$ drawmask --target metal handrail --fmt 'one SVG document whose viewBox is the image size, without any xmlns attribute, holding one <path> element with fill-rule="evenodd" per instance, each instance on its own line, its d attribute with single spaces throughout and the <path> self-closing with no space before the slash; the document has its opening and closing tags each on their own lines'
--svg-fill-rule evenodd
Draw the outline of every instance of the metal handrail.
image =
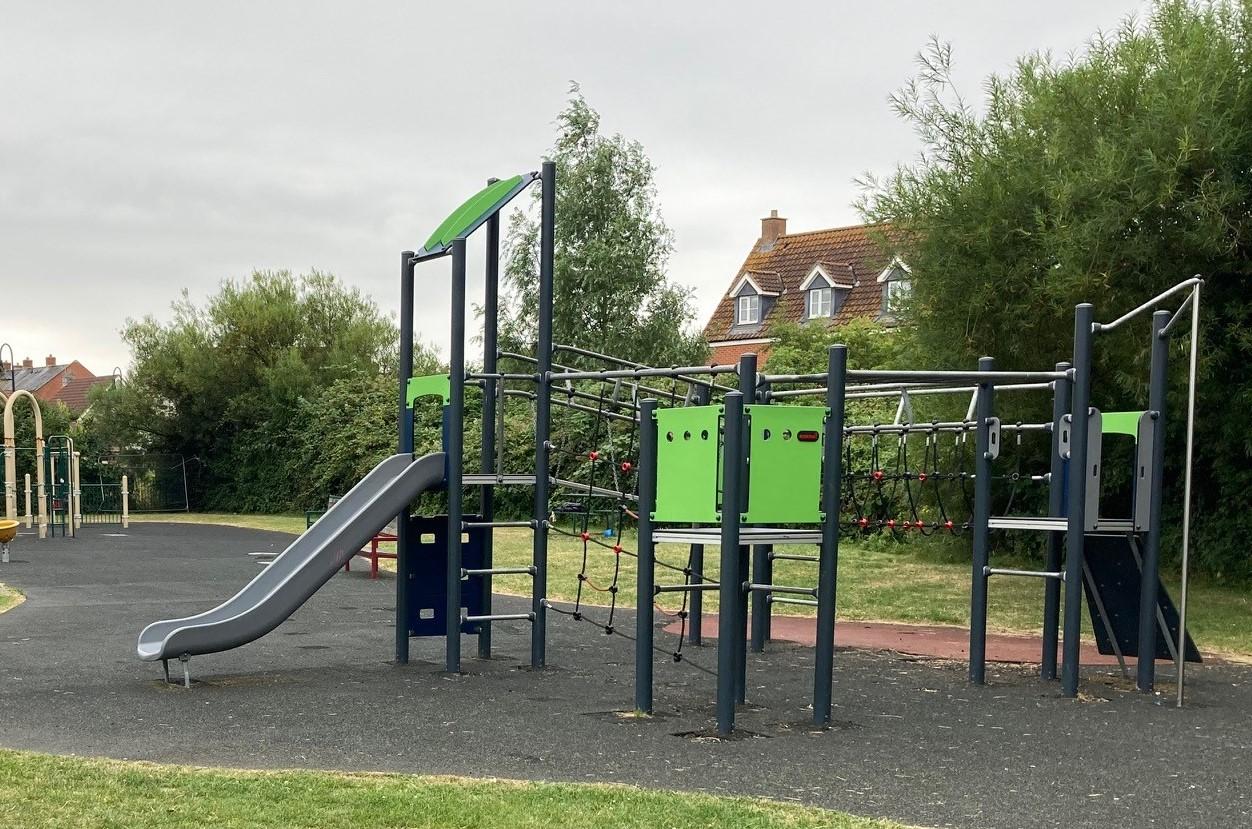
<svg viewBox="0 0 1252 829">
<path fill-rule="evenodd" d="M 1179 283 L 1109 323 L 1093 323 L 1092 330 L 1096 333 L 1113 330 L 1127 321 L 1144 312 L 1153 308 L 1165 299 L 1184 289 L 1205 282 L 1197 273 L 1196 275 Z"/>
</svg>

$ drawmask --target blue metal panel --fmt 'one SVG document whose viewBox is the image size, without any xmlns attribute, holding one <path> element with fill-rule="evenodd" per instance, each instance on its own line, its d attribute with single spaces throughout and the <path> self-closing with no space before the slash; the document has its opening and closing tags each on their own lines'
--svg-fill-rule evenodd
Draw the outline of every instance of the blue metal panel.
<svg viewBox="0 0 1252 829">
<path fill-rule="evenodd" d="M 411 516 L 408 525 L 409 599 L 410 616 L 408 622 L 409 636 L 446 636 L 446 544 L 448 525 L 447 516 Z M 476 528 L 464 532 L 468 539 L 462 543 L 462 566 L 467 569 L 483 568 L 485 538 L 490 529 Z M 484 611 L 482 579 L 472 577 L 462 582 L 462 605 L 470 615 L 481 615 Z M 478 623 L 463 623 L 460 628 L 464 634 L 476 634 L 480 632 Z M 481 517 L 466 515 L 463 519 L 468 522 L 481 521 Z"/>
</svg>

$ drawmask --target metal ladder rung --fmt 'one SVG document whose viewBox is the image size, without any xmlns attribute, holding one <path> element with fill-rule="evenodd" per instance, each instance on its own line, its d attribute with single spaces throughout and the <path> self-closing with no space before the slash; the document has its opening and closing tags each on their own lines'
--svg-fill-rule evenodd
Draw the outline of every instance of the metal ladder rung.
<svg viewBox="0 0 1252 829">
<path fill-rule="evenodd" d="M 462 616 L 462 622 L 474 623 L 506 621 L 523 621 L 534 622 L 534 613 L 529 613 L 506 614 L 498 614 L 480 615 L 476 616 L 467 614 Z"/>
<path fill-rule="evenodd" d="M 768 604 L 781 604 L 798 605 L 814 607 L 818 607 L 818 601 L 810 599 L 798 599 L 772 595 L 765 597 Z"/>
<path fill-rule="evenodd" d="M 706 581 L 697 583 L 687 584 L 676 584 L 654 585 L 654 594 L 673 592 L 690 592 L 720 589 L 720 584 Z"/>
<path fill-rule="evenodd" d="M 1064 571 L 1039 571 L 1005 568 L 984 567 L 984 576 L 1000 575 L 1059 579 L 1064 582 L 1065 576 Z"/>
<path fill-rule="evenodd" d="M 492 521 L 462 522 L 463 529 L 504 528 L 534 528 L 535 524 L 534 520 L 522 521 Z"/>
<path fill-rule="evenodd" d="M 802 595 L 806 595 L 816 597 L 818 590 L 814 587 L 805 587 L 767 584 L 750 583 L 746 586 L 748 591 Z"/>
<path fill-rule="evenodd" d="M 463 579 L 474 576 L 503 575 L 534 575 L 536 571 L 533 565 L 523 567 L 476 568 L 462 568 L 461 573 Z"/>
<path fill-rule="evenodd" d="M 769 556 L 770 560 L 784 560 L 808 562 L 817 562 L 821 559 L 817 556 L 797 554 L 775 553 L 771 552 Z"/>
</svg>

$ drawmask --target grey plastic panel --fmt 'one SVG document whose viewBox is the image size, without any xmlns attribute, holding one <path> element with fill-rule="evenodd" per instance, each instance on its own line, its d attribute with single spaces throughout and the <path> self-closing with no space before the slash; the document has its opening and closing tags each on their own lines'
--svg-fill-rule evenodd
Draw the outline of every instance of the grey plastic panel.
<svg viewBox="0 0 1252 829">
<path fill-rule="evenodd" d="M 1088 410 L 1088 434 L 1085 503 L 1085 522 L 1087 531 L 1095 531 L 1099 524 L 1099 507 L 1101 496 L 1102 450 L 1102 440 L 1103 432 L 1101 411 L 1093 407 Z"/>
<path fill-rule="evenodd" d="M 212 610 L 190 617 L 156 622 L 146 627 L 139 636 L 137 651 L 139 658 L 148 661 L 224 651 L 260 638 L 283 622 L 325 583 L 378 532 L 421 492 L 443 484 L 446 458 L 442 452 L 415 459 L 408 453 L 395 455 L 384 460 L 248 584 L 233 597 Z"/>
<path fill-rule="evenodd" d="M 1135 531 L 1148 531 L 1152 519 L 1151 498 L 1152 488 L 1157 480 L 1153 461 L 1156 436 L 1157 412 L 1145 411 L 1140 417 L 1138 422 L 1134 489 L 1135 501 L 1133 508 L 1133 518 Z"/>
</svg>

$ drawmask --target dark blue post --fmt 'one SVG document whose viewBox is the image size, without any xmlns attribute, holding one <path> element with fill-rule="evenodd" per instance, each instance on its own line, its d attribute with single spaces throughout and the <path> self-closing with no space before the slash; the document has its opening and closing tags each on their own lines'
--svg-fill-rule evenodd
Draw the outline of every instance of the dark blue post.
<svg viewBox="0 0 1252 829">
<path fill-rule="evenodd" d="M 742 641 L 741 626 L 737 617 L 743 594 L 742 579 L 740 571 L 740 510 L 742 502 L 743 432 L 743 394 L 729 391 L 724 398 L 724 418 L 720 563 L 719 580 L 718 671 L 716 708 L 718 734 L 728 736 L 734 729 L 738 643 Z"/>
<path fill-rule="evenodd" d="M 1075 311 L 1073 396 L 1070 429 L 1070 451 L 1068 483 L 1067 550 L 1065 566 L 1065 597 L 1062 652 L 1062 692 L 1067 697 L 1077 697 L 1080 663 L 1081 606 L 1083 592 L 1086 515 L 1087 452 L 1091 397 L 1091 376 L 1094 312 L 1093 305 L 1084 303 L 1077 306 Z"/>
<path fill-rule="evenodd" d="M 991 471 L 990 420 L 993 412 L 993 384 L 988 381 L 978 384 L 975 412 L 976 428 L 974 500 L 972 522 L 972 535 L 971 610 L 969 660 L 969 679 L 977 685 L 985 682 L 985 649 L 986 641 L 989 550 L 989 530 L 991 487 Z M 995 361 L 988 356 L 979 359 L 979 371 L 993 371 Z"/>
<path fill-rule="evenodd" d="M 750 596 L 751 616 L 750 647 L 753 652 L 762 652 L 770 636 L 772 606 L 765 591 L 753 591 Z M 751 562 L 751 582 L 761 584 L 773 584 L 773 546 L 766 544 L 752 545 Z M 760 405 L 768 402 L 768 383 L 761 382 L 754 390 L 756 404 Z"/>
<path fill-rule="evenodd" d="M 551 399 L 550 375 L 552 367 L 553 337 L 553 294 L 556 167 L 554 162 L 544 161 L 541 172 L 541 211 L 538 316 L 536 357 L 539 380 L 536 390 L 536 426 L 533 565 L 535 569 L 532 600 L 531 667 L 537 669 L 546 665 L 546 607 L 548 530 L 547 521 L 550 486 L 550 461 Z"/>
<path fill-rule="evenodd" d="M 657 403 L 656 399 L 644 399 L 640 404 L 638 493 L 637 585 L 635 708 L 637 712 L 651 714 L 653 709 L 654 617 L 652 610 L 655 581 L 655 566 L 653 536 L 652 513 L 655 508 L 657 477 L 657 426 L 655 418 Z"/>
<path fill-rule="evenodd" d="M 703 590 L 697 589 L 689 593 L 688 639 L 693 646 L 702 646 L 703 598 Z M 691 572 L 690 584 L 697 585 L 703 582 L 704 556 L 705 549 L 703 544 L 691 544 L 689 550 L 689 559 Z M 708 405 L 710 400 L 711 387 L 698 383 L 694 388 L 694 405 L 699 406 Z"/>
<path fill-rule="evenodd" d="M 402 251 L 401 256 L 400 325 L 398 381 L 399 379 L 398 406 L 398 453 L 413 452 L 413 431 L 407 401 L 407 389 L 413 366 L 413 310 L 414 251 Z M 406 505 L 397 518 L 397 569 L 395 615 L 395 659 L 398 664 L 407 664 L 409 657 L 409 599 L 408 592 L 411 565 L 408 555 L 408 528 L 409 510 Z"/>
<path fill-rule="evenodd" d="M 450 361 L 449 366 L 450 387 L 448 410 L 448 427 L 446 436 L 448 519 L 446 555 L 446 651 L 445 670 L 451 673 L 460 672 L 461 593 L 463 496 L 462 481 L 463 471 L 465 357 L 466 245 L 465 238 L 457 238 L 452 244 Z"/>
<path fill-rule="evenodd" d="M 1135 480 L 1135 487 L 1150 486 L 1149 520 L 1141 567 L 1137 670 L 1137 687 L 1140 692 L 1149 693 L 1153 690 L 1157 634 L 1157 611 L 1159 604 L 1159 556 L 1161 536 L 1160 512 L 1162 499 L 1167 392 L 1167 372 L 1169 337 L 1159 334 L 1171 318 L 1168 311 L 1159 311 L 1153 314 L 1148 408 L 1155 416 L 1153 435 L 1151 481 Z"/>
<path fill-rule="evenodd" d="M 1065 516 L 1065 486 L 1067 462 L 1061 455 L 1061 433 L 1065 426 L 1064 419 L 1071 407 L 1071 380 L 1067 377 L 1053 381 L 1054 397 L 1049 485 L 1049 516 L 1055 518 Z M 1057 675 L 1057 660 L 1061 583 L 1057 578 L 1045 578 L 1044 590 L 1043 638 L 1041 660 L 1041 679 L 1054 680 Z M 1057 574 L 1062 569 L 1064 532 L 1048 532 L 1045 570 Z M 1056 365 L 1057 372 L 1066 372 L 1070 367 L 1070 363 L 1062 362 Z"/>
<path fill-rule="evenodd" d="M 745 584 L 741 589 L 737 611 L 737 624 L 735 636 L 736 648 L 736 701 L 741 704 L 746 703 L 746 660 L 748 637 L 748 615 L 749 593 Z M 741 355 L 738 366 L 738 382 L 744 405 L 754 404 L 757 384 L 757 358 L 754 353 Z M 746 466 L 746 459 L 750 450 L 751 430 L 749 424 L 750 415 L 745 407 L 741 440 L 742 464 Z M 747 582 L 752 571 L 749 559 L 749 546 L 741 545 L 739 551 L 739 572 L 743 577 L 740 581 Z M 739 512 L 747 511 L 748 481 L 742 477 L 740 495 L 736 502 Z"/>
<path fill-rule="evenodd" d="M 829 348 L 826 403 L 828 410 L 824 434 L 822 480 L 822 532 L 819 560 L 817 624 L 815 650 L 815 678 L 813 704 L 814 724 L 827 726 L 831 718 L 831 708 L 835 638 L 836 596 L 842 470 L 841 466 L 846 384 L 847 350 L 842 344 Z"/>
<path fill-rule="evenodd" d="M 486 224 L 485 269 L 483 317 L 483 372 L 488 376 L 497 372 L 498 358 L 498 308 L 500 219 L 498 212 L 493 214 Z M 503 381 L 485 380 L 483 388 L 480 469 L 484 473 L 495 473 L 497 393 L 502 399 Z M 480 487 L 481 513 L 484 521 L 492 521 L 494 517 L 494 487 L 490 484 Z M 478 640 L 478 656 L 482 659 L 490 658 L 492 642 L 491 622 L 481 622 Z M 482 568 L 492 568 L 494 555 L 494 533 L 488 529 L 483 539 Z M 492 611 L 492 577 L 488 574 L 482 577 L 482 615 L 490 615 Z M 494 178 L 488 180 L 488 185 L 496 182 Z"/>
</svg>

